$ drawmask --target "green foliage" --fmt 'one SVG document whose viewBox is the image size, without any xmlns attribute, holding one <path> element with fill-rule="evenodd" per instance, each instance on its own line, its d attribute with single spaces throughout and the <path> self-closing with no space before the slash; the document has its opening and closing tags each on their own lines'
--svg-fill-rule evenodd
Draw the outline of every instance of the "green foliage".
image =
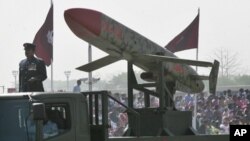
<svg viewBox="0 0 250 141">
<path fill-rule="evenodd" d="M 102 80 L 102 79 L 93 85 L 93 90 L 104 90 L 117 91 L 121 91 L 126 92 L 127 86 L 127 73 L 125 72 L 121 72 L 120 74 L 114 75 L 112 79 L 108 81 L 106 80 Z M 219 77 L 218 80 L 217 85 L 218 87 L 223 86 L 233 86 L 246 85 L 250 85 L 250 75 L 237 75 L 239 76 Z M 67 90 L 67 85 L 66 81 L 54 81 L 54 90 L 56 91 L 60 90 L 65 91 Z M 46 80 L 44 83 L 45 89 L 49 92 L 51 87 L 50 80 Z M 69 91 L 73 90 L 74 85 L 76 85 L 76 80 L 70 80 L 69 83 Z M 143 83 L 146 82 L 139 78 L 141 77 L 140 76 L 141 72 L 135 72 L 135 73 L 138 83 Z M 82 83 L 81 88 L 82 91 L 87 91 L 88 89 L 88 84 L 86 84 Z M 205 80 L 206 90 L 208 87 L 208 85 L 206 81 Z"/>
<path fill-rule="evenodd" d="M 226 77 L 222 76 L 223 77 L 219 77 L 218 80 L 217 85 L 221 86 L 230 85 L 230 86 L 233 85 L 237 85 L 237 84 L 234 80 L 234 79 L 230 77 Z"/>
<path fill-rule="evenodd" d="M 218 86 L 226 86 L 241 85 L 250 85 L 250 76 L 248 75 L 240 75 L 236 76 L 224 77 L 219 77 L 218 80 Z"/>
<path fill-rule="evenodd" d="M 240 83 L 242 85 L 250 85 L 250 76 L 248 75 L 243 75 L 240 77 L 236 78 L 236 81 Z"/>
<path fill-rule="evenodd" d="M 128 85 L 127 79 L 128 75 L 127 77 L 127 72 L 121 72 L 120 74 L 113 76 L 113 78 L 108 82 L 107 82 L 109 86 L 111 86 L 112 89 L 127 89 L 127 83 Z M 140 77 L 141 72 L 135 72 L 135 75 L 138 83 L 140 83 L 144 82 Z"/>
<path fill-rule="evenodd" d="M 127 86 L 127 72 L 121 72 L 120 74 L 114 75 L 112 79 L 108 81 L 106 80 L 102 80 L 102 79 L 96 83 L 92 85 L 94 91 L 95 90 L 102 90 L 117 91 L 121 91 L 126 92 Z M 66 80 L 62 81 L 59 81 L 55 80 L 54 83 L 54 91 L 67 91 L 67 84 Z M 47 79 L 44 83 L 44 86 L 46 91 L 50 91 L 51 87 L 51 80 Z M 73 80 L 69 80 L 69 91 L 72 91 L 74 86 L 76 85 L 76 79 L 71 79 Z M 84 91 L 88 91 L 88 84 L 82 82 L 81 86 L 81 90 Z M 135 72 L 135 73 L 138 83 L 141 83 L 142 81 L 139 76 L 141 72 Z"/>
<path fill-rule="evenodd" d="M 127 73 L 125 72 L 123 72 L 119 74 L 115 76 L 113 76 L 113 77 L 109 82 L 109 83 L 114 89 L 118 89 L 127 88 Z"/>
</svg>

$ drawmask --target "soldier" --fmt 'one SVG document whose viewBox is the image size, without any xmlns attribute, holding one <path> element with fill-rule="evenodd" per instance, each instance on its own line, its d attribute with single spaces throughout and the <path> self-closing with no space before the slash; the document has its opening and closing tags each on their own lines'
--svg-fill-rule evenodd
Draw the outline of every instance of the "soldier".
<svg viewBox="0 0 250 141">
<path fill-rule="evenodd" d="M 39 92 L 44 91 L 42 81 L 44 81 L 47 77 L 46 69 L 44 61 L 39 58 L 37 58 L 34 56 L 35 50 L 36 45 L 29 43 L 24 43 L 23 45 L 24 47 L 26 59 L 23 59 L 19 64 L 19 92 Z"/>
</svg>

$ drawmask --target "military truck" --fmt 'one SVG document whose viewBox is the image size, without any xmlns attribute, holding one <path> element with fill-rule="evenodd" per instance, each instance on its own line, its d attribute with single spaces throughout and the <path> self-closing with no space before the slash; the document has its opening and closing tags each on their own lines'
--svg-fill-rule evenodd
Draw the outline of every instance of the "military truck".
<svg viewBox="0 0 250 141">
<path fill-rule="evenodd" d="M 106 91 L 97 91 L 95 92 L 69 93 L 26 93 L 4 94 L 0 94 L 0 141 L 41 141 L 45 140 L 52 141 L 106 141 L 110 140 L 117 141 L 178 141 L 182 140 L 203 141 L 224 141 L 229 140 L 229 135 L 199 135 L 191 128 L 191 112 L 166 111 L 162 111 L 158 108 L 142 108 L 140 109 L 130 108 L 125 105 L 123 105 Z M 123 136 L 119 137 L 109 137 L 108 130 L 110 127 L 108 120 L 108 100 L 110 99 L 114 100 L 124 106 L 129 117 L 128 128 Z M 57 125 L 58 129 L 55 133 L 45 136 L 44 123 L 49 120 L 50 120 Z M 33 126 L 31 126 L 30 122 L 34 122 Z M 184 116 L 186 120 L 182 120 Z"/>
</svg>

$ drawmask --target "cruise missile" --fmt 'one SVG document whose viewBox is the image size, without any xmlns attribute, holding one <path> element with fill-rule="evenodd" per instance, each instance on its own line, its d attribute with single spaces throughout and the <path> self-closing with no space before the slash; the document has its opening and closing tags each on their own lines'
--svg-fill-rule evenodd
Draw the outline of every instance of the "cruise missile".
<svg viewBox="0 0 250 141">
<path fill-rule="evenodd" d="M 165 48 L 159 45 L 147 38 L 106 15 L 100 12 L 93 10 L 89 9 L 73 8 L 65 11 L 64 16 L 66 22 L 69 27 L 74 34 L 81 39 L 93 45 L 109 55 L 92 62 L 76 68 L 83 71 L 90 72 L 115 62 L 124 59 L 131 62 L 146 72 L 141 73 L 141 78 L 147 81 L 153 81 L 159 77 L 157 72 L 159 67 L 158 62 L 163 60 L 164 64 L 164 75 L 166 82 L 171 82 L 175 84 L 175 89 L 180 91 L 194 93 L 199 93 L 203 91 L 204 87 L 203 78 L 205 77 L 200 77 L 197 73 L 191 66 L 212 67 L 215 65 L 211 62 L 199 61 L 193 60 L 181 59 Z M 205 79 L 210 79 L 215 83 L 217 79 L 215 77 L 218 75 L 213 75 L 212 70 L 209 76 Z"/>
</svg>

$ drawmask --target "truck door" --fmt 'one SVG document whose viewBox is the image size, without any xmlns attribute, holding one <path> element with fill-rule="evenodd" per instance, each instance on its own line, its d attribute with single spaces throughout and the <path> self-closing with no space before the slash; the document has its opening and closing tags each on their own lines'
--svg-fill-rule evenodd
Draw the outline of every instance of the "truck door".
<svg viewBox="0 0 250 141">
<path fill-rule="evenodd" d="M 70 104 L 64 102 L 52 103 L 48 102 L 50 103 L 45 103 L 46 119 L 44 122 L 43 127 L 43 136 L 44 140 L 55 141 L 70 141 L 70 140 L 74 141 L 75 139 L 75 130 L 73 125 L 72 124 L 72 120 L 70 112 Z"/>
</svg>

